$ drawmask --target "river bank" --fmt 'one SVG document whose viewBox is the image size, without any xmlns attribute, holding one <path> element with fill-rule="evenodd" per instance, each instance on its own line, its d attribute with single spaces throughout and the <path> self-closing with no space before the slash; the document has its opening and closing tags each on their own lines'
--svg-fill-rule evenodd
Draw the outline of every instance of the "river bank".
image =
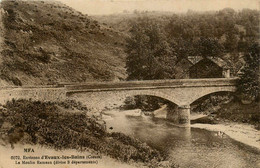
<svg viewBox="0 0 260 168">
<path fill-rule="evenodd" d="M 219 132 L 220 134 L 224 133 L 233 139 L 242 143 L 258 149 L 259 151 L 260 149 L 260 131 L 256 130 L 253 125 L 241 123 L 232 122 L 228 121 L 230 122 L 221 122 L 217 124 L 212 125 L 210 124 L 203 124 L 195 123 L 197 124 L 192 124 L 191 127 L 196 128 L 206 129 L 207 130 Z"/>
<path fill-rule="evenodd" d="M 94 116 L 91 115 L 90 111 L 79 103 L 73 101 L 63 102 L 45 102 L 25 100 L 13 100 L 0 108 L 0 141 L 2 145 L 16 148 L 16 144 L 24 144 L 39 145 L 52 151 L 56 150 L 61 152 L 70 150 L 84 152 L 92 151 L 100 155 L 108 156 L 121 162 L 142 165 L 149 167 L 158 167 L 165 158 L 155 149 L 142 142 L 137 139 L 118 132 L 109 133 L 106 129 L 105 123 Z M 122 167 L 120 166 L 111 166 L 114 167 Z M 13 156 L 17 156 L 15 152 Z M 2 151 L 9 151 L 6 149 Z M 173 164 L 168 166 L 173 166 Z"/>
<path fill-rule="evenodd" d="M 194 118 L 195 123 L 190 126 L 197 128 L 206 129 L 212 131 L 222 132 L 224 133 L 233 139 L 242 143 L 258 149 L 260 151 L 260 145 L 259 114 L 259 100 L 251 103 L 252 104 L 244 104 L 238 99 L 236 98 L 231 101 L 225 104 L 223 104 L 217 108 L 210 107 L 206 110 L 210 112 L 211 113 L 200 113 L 201 114 L 208 114 L 201 117 Z M 194 113 L 190 115 L 198 115 L 198 113 Z"/>
<path fill-rule="evenodd" d="M 177 165 L 184 168 L 188 167 L 201 168 L 215 167 L 220 168 L 258 168 L 260 162 L 259 158 L 260 152 L 256 149 L 238 142 L 231 138 L 227 135 L 213 131 L 209 131 L 205 129 L 194 128 L 188 129 L 176 126 L 171 122 L 164 119 L 156 118 L 152 116 L 128 116 L 126 111 L 112 110 L 105 113 L 105 120 L 108 128 L 111 128 L 111 132 L 121 132 L 127 135 L 130 135 L 155 148 L 165 156 L 169 162 L 173 161 Z M 204 115 L 198 115 L 193 118 L 200 117 Z"/>
</svg>

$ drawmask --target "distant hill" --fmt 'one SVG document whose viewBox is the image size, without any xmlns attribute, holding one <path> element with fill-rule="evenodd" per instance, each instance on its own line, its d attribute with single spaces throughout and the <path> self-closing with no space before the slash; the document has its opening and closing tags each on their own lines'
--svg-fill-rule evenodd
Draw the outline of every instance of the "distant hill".
<svg viewBox="0 0 260 168">
<path fill-rule="evenodd" d="M 8 1 L 6 0 L 1 2 L 0 19 L 0 86 L 11 85 L 54 84 L 60 82 L 84 82 L 89 81 L 120 80 L 125 79 L 126 75 L 125 70 L 125 64 L 124 43 L 125 35 L 112 29 L 105 25 L 101 25 L 90 17 L 79 12 L 63 4 L 53 1 Z"/>
<path fill-rule="evenodd" d="M 105 15 L 101 15 L 91 16 L 95 19 L 104 25 L 108 25 L 109 27 L 124 33 L 129 34 L 129 32 L 132 26 L 139 18 L 146 17 L 154 20 L 158 22 L 158 24 L 162 25 L 163 26 L 170 22 L 170 18 L 176 13 L 170 12 L 150 11 L 136 11 L 132 12 L 128 12 L 115 14 Z"/>
</svg>

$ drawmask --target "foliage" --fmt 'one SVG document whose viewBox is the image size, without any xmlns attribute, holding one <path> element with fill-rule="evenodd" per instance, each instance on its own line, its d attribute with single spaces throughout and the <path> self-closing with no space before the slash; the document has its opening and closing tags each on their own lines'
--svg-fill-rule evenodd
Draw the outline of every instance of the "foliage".
<svg viewBox="0 0 260 168">
<path fill-rule="evenodd" d="M 231 121 L 236 122 L 248 123 L 254 125 L 256 129 L 260 130 L 260 120 L 259 105 L 260 101 L 259 100 L 255 101 L 250 104 L 241 105 L 241 102 L 238 97 L 237 99 L 235 96 L 235 99 L 234 99 L 228 103 L 224 104 L 221 105 L 221 108 L 217 109 L 215 112 L 217 118 L 221 118 L 226 120 L 226 119 Z"/>
<path fill-rule="evenodd" d="M 152 43 L 157 44 L 155 41 L 150 41 L 152 34 L 156 37 L 162 37 L 160 43 L 164 42 L 168 45 L 167 50 L 172 52 L 165 53 L 166 58 L 171 58 L 171 66 L 174 67 L 175 63 L 188 56 L 199 55 L 205 57 L 210 56 L 221 57 L 231 64 L 231 72 L 236 76 L 237 70 L 241 68 L 241 52 L 245 52 L 250 45 L 258 40 L 259 32 L 259 11 L 256 10 L 244 9 L 238 12 L 230 8 L 226 8 L 219 11 L 206 12 L 202 13 L 190 11 L 185 14 L 172 14 L 151 12 L 130 15 L 128 20 L 126 15 L 122 16 L 124 20 L 120 20 L 120 16 L 114 16 L 115 20 L 111 23 L 117 25 L 117 27 L 126 26 L 125 22 L 128 22 L 127 26 L 133 28 L 129 31 L 130 37 L 130 43 L 128 40 L 127 52 L 128 58 L 127 67 L 127 71 L 129 75 L 129 79 L 147 79 L 174 78 L 174 71 L 163 62 L 160 63 L 165 65 L 161 69 L 153 67 L 161 67 L 149 60 L 149 59 L 154 60 L 153 49 L 149 47 Z M 161 77 L 156 76 L 156 70 Z M 145 76 L 147 73 L 152 75 Z M 237 58 L 229 57 L 231 55 Z M 160 71 L 164 71 L 166 73 L 161 73 Z"/>
<path fill-rule="evenodd" d="M 260 53 L 260 47 L 258 43 L 254 43 L 250 48 L 249 47 L 247 53 L 245 53 L 245 57 L 244 58 L 246 63 L 244 67 L 242 68 L 241 73 L 239 76 L 238 87 L 238 92 L 239 92 L 244 95 L 247 99 L 252 100 L 259 98 L 260 78 L 259 73 Z"/>
<path fill-rule="evenodd" d="M 202 112 L 207 115 L 211 113 L 214 113 L 216 109 L 220 109 L 221 107 L 221 105 L 226 104 L 233 100 L 234 98 L 234 94 L 229 92 L 218 92 L 216 93 L 210 94 L 202 97 L 199 99 L 195 101 L 191 104 L 191 111 L 194 112 Z"/>
<path fill-rule="evenodd" d="M 174 52 L 170 47 L 168 43 L 164 34 L 158 25 L 152 20 L 144 17 L 137 20 L 130 31 L 131 33 L 131 37 L 127 39 L 127 47 L 126 52 L 128 56 L 127 57 L 126 66 L 129 80 L 138 79 L 138 80 L 161 79 L 170 78 L 174 78 L 173 68 L 176 58 L 174 55 Z"/>
<path fill-rule="evenodd" d="M 11 144 L 21 141 L 24 143 L 39 144 L 57 149 L 68 149 L 87 150 L 89 149 L 94 150 L 102 154 L 106 154 L 121 161 L 129 162 L 130 160 L 147 163 L 145 164 L 150 165 L 149 161 L 156 161 L 152 167 L 158 167 L 159 162 L 164 159 L 157 150 L 155 150 L 138 140 L 132 138 L 121 133 L 107 133 L 101 125 L 96 122 L 96 119 L 88 116 L 85 110 L 77 112 L 62 112 L 65 110 L 60 107 L 65 107 L 69 110 L 71 106 L 80 109 L 84 109 L 83 106 L 75 102 L 71 101 L 60 103 L 46 102 L 22 100 L 13 100 L 8 102 L 5 105 L 6 110 L 0 109 L 0 114 L 3 121 L 0 122 L 10 123 L 12 127 L 7 130 L 0 129 L 3 131 L 3 135 L 7 135 L 7 138 Z"/>
<path fill-rule="evenodd" d="M 127 97 L 125 101 L 124 100 L 124 105 L 120 108 L 124 109 L 128 109 L 126 110 L 133 109 L 141 109 L 142 111 L 146 111 L 150 112 L 158 109 L 162 106 L 160 105 L 167 104 L 169 106 L 173 105 L 173 103 L 169 101 L 158 97 L 152 96 L 143 95 L 140 95 L 132 97 Z"/>
<path fill-rule="evenodd" d="M 198 41 L 196 41 L 194 45 L 196 49 L 194 49 L 196 54 L 204 57 L 213 56 L 219 56 L 223 53 L 224 49 L 222 45 L 219 43 L 217 39 L 201 37 Z"/>
</svg>

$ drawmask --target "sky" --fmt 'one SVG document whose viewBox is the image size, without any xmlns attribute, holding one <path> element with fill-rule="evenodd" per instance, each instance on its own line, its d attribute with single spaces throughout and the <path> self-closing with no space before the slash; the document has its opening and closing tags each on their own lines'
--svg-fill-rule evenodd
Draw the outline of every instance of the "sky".
<svg viewBox="0 0 260 168">
<path fill-rule="evenodd" d="M 240 10 L 244 8 L 257 9 L 259 10 L 260 6 L 260 0 L 58 0 L 85 14 L 92 15 L 104 15 L 109 14 L 120 13 L 125 10 L 130 11 L 136 10 L 143 11 L 169 11 L 179 13 L 185 12 L 190 9 L 190 10 L 199 11 L 220 10 L 224 8 L 228 7 L 232 8 L 236 10 Z"/>
</svg>

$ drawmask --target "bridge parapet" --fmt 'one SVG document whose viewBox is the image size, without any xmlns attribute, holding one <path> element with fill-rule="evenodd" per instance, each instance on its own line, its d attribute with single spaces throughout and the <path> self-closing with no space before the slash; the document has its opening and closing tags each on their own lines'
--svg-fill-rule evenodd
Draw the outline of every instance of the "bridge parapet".
<svg viewBox="0 0 260 168">
<path fill-rule="evenodd" d="M 101 90 L 106 89 L 110 90 L 117 89 L 140 89 L 145 88 L 143 89 L 156 88 L 165 88 L 186 87 L 196 87 L 200 86 L 204 87 L 213 86 L 234 86 L 236 83 L 237 78 L 218 78 L 210 79 L 206 78 L 208 79 L 183 79 L 163 80 L 153 80 L 139 81 L 109 82 L 96 82 L 76 84 L 69 83 L 65 84 L 63 84 L 68 91 L 73 90 L 79 90 L 77 91 L 84 90 L 90 90 L 94 91 L 96 89 Z"/>
<path fill-rule="evenodd" d="M 0 103 L 3 104 L 13 99 L 28 99 L 44 101 L 55 101 L 53 102 L 60 101 L 64 101 L 66 98 L 66 93 L 65 88 L 49 87 L 45 87 L 39 86 L 37 87 L 19 87 L 5 88 L 1 88 L 0 91 Z"/>
</svg>

